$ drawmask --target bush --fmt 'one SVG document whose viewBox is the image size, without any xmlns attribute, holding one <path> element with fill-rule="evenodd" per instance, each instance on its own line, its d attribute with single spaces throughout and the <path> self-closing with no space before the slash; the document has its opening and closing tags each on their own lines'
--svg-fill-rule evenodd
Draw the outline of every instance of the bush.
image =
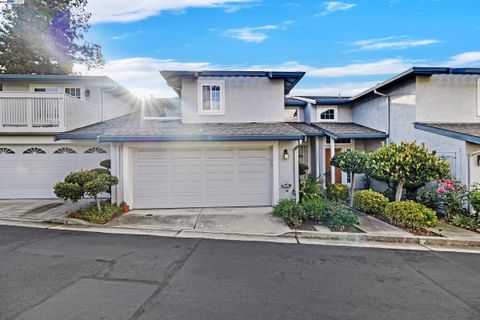
<svg viewBox="0 0 480 320">
<path fill-rule="evenodd" d="M 302 201 L 315 198 L 319 198 L 321 195 L 321 183 L 319 179 L 311 177 L 308 177 L 300 181 L 300 200 Z"/>
<path fill-rule="evenodd" d="M 470 204 L 473 208 L 477 214 L 480 213 L 480 190 L 478 186 L 475 186 L 471 192 L 469 193 L 468 200 Z"/>
<path fill-rule="evenodd" d="M 283 219 L 287 224 L 293 227 L 297 227 L 302 225 L 302 219 L 304 216 L 304 210 L 302 206 L 292 200 L 283 199 L 279 201 L 279 202 L 274 208 L 274 214 L 279 217 Z"/>
<path fill-rule="evenodd" d="M 336 203 L 330 203 L 328 207 L 328 217 L 326 223 L 329 228 L 335 230 L 344 230 L 350 228 L 355 224 L 358 223 L 358 218 L 351 210 Z"/>
<path fill-rule="evenodd" d="M 363 190 L 357 192 L 354 196 L 353 207 L 358 210 L 368 214 L 383 214 L 386 206 L 389 202 L 388 198 L 381 194 L 372 190 Z"/>
<path fill-rule="evenodd" d="M 438 224 L 438 220 L 435 211 L 432 210 L 421 204 L 417 203 L 413 201 L 398 201 L 387 204 L 385 210 L 385 216 L 391 221 L 399 225 L 411 228 L 420 228 L 433 227 Z"/>
<path fill-rule="evenodd" d="M 327 191 L 326 191 L 328 199 L 338 202 L 343 203 L 347 203 L 347 202 L 349 198 L 349 191 L 347 186 L 342 184 L 331 184 L 327 186 Z"/>
<path fill-rule="evenodd" d="M 453 220 L 453 224 L 456 226 L 466 229 L 472 230 L 476 230 L 478 228 L 479 224 L 478 220 L 474 217 L 465 215 L 457 215 Z"/>
<path fill-rule="evenodd" d="M 81 219 L 92 223 L 99 224 L 104 224 L 119 216 L 122 212 L 121 207 L 114 205 L 109 202 L 101 202 L 101 211 L 99 212 L 95 203 L 85 208 L 83 208 L 69 214 L 68 217 L 73 218 Z"/>
<path fill-rule="evenodd" d="M 317 221 L 326 221 L 328 217 L 329 210 L 329 203 L 327 199 L 318 197 L 320 198 L 305 199 L 301 204 L 304 211 L 304 219 L 311 219 Z"/>
</svg>

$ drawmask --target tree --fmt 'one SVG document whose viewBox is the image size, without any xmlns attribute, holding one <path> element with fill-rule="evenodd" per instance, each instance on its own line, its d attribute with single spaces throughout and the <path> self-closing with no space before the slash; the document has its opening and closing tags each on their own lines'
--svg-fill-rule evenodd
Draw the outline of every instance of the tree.
<svg viewBox="0 0 480 320">
<path fill-rule="evenodd" d="M 398 145 L 393 143 L 389 146 L 384 145 L 379 149 L 369 154 L 366 166 L 366 170 L 368 174 L 377 180 L 391 183 L 396 185 L 395 201 L 401 201 L 404 186 L 413 186 L 420 187 L 424 186 L 431 181 L 443 178 L 448 177 L 449 173 L 449 168 L 448 163 L 444 161 L 437 156 L 435 151 L 430 152 L 424 144 L 417 145 L 415 141 L 410 143 L 402 142 Z"/>
<path fill-rule="evenodd" d="M 88 22 L 91 15 L 84 10 L 88 0 L 31 0 L 22 5 L 5 5 L 1 13 L 3 18 L 0 24 L 0 72 L 16 74 L 71 74 L 75 63 L 85 65 L 89 68 L 104 66 L 104 61 L 99 44 L 91 44 L 84 39 L 90 27 Z"/>
<path fill-rule="evenodd" d="M 350 199 L 350 206 L 353 206 L 354 191 L 355 181 L 355 174 L 360 174 L 365 172 L 365 166 L 367 158 L 367 155 L 362 152 L 358 151 L 344 151 L 335 155 L 331 160 L 332 165 L 339 168 L 351 176 Z"/>
<path fill-rule="evenodd" d="M 56 183 L 54 187 L 54 192 L 58 198 L 59 197 L 66 201 L 69 200 L 75 203 L 79 201 L 80 199 L 89 197 L 94 198 L 99 212 L 101 212 L 101 206 L 99 197 L 101 193 L 108 193 L 111 191 L 111 187 L 119 183 L 117 177 L 101 171 L 107 169 L 93 169 L 93 170 L 74 172 L 66 176 L 63 182 Z"/>
</svg>

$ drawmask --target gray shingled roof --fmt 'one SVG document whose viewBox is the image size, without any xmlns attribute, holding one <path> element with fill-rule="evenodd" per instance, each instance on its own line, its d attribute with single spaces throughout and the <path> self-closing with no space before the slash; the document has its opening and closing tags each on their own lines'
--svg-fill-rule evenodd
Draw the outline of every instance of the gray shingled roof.
<svg viewBox="0 0 480 320">
<path fill-rule="evenodd" d="M 304 133 L 305 135 L 310 136 L 325 136 L 325 134 L 318 128 L 309 124 L 302 122 L 289 122 L 288 124 L 298 130 Z"/>
<path fill-rule="evenodd" d="M 335 139 L 340 138 L 384 138 L 388 135 L 384 132 L 380 131 L 364 126 L 351 122 L 346 123 L 344 122 L 322 122 L 320 123 L 314 123 L 314 125 L 321 129 L 328 135 Z"/>
<path fill-rule="evenodd" d="M 125 116 L 97 124 L 92 125 L 57 135 L 57 139 L 90 139 L 94 138 L 104 142 L 115 141 L 159 141 L 182 140 L 189 141 L 198 140 L 298 140 L 303 138 L 303 133 L 286 123 L 216 123 L 194 124 L 184 124 L 179 120 L 162 120 L 158 119 L 150 120 L 146 120 L 138 113 Z"/>
<path fill-rule="evenodd" d="M 426 131 L 445 136 L 456 139 L 474 143 L 480 144 L 480 123 L 415 123 L 415 128 L 421 130 Z"/>
</svg>

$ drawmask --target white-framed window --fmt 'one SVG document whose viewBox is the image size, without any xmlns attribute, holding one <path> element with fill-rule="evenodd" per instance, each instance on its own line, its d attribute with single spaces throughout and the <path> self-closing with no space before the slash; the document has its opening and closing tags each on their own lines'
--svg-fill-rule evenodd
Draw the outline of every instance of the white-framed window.
<svg viewBox="0 0 480 320">
<path fill-rule="evenodd" d="M 199 80 L 198 85 L 198 94 L 199 98 L 198 105 L 198 113 L 201 115 L 221 115 L 225 113 L 225 82 L 220 80 Z"/>
<path fill-rule="evenodd" d="M 287 122 L 295 122 L 299 121 L 299 109 L 297 108 L 289 108 L 285 109 L 285 118 Z"/>
<path fill-rule="evenodd" d="M 318 119 L 316 119 L 320 122 L 333 122 L 338 120 L 338 108 L 335 106 L 329 107 L 317 107 Z"/>
<path fill-rule="evenodd" d="M 81 92 L 81 88 L 75 87 L 67 87 L 69 88 L 65 88 L 65 93 L 70 95 L 76 98 L 81 99 L 82 97 Z"/>
<path fill-rule="evenodd" d="M 45 93 L 60 93 L 60 88 L 56 87 L 34 87 L 33 90 L 34 92 Z"/>
<path fill-rule="evenodd" d="M 22 153 L 25 154 L 46 154 L 46 151 L 40 148 L 36 147 L 32 147 L 27 149 Z"/>
<path fill-rule="evenodd" d="M 352 142 L 352 140 L 348 138 L 339 138 L 341 139 L 336 139 L 335 142 L 336 146 L 338 144 L 346 145 L 344 144 L 351 144 Z M 331 139 L 328 135 L 326 138 L 326 144 L 330 144 Z"/>
<path fill-rule="evenodd" d="M 78 153 L 73 149 L 68 147 L 64 147 L 60 148 L 54 151 L 54 154 L 74 154 Z"/>
</svg>

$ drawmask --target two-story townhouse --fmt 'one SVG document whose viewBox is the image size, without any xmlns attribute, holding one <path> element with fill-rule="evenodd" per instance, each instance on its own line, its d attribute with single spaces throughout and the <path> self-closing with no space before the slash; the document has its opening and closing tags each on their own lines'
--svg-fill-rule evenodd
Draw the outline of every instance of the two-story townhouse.
<svg viewBox="0 0 480 320">
<path fill-rule="evenodd" d="M 99 145 L 95 139 L 86 139 L 74 141 L 56 141 L 55 136 L 60 133 L 107 120 L 132 112 L 138 100 L 125 89 L 108 77 L 78 76 L 44 75 L 18 75 L 0 74 L 0 198 L 53 198 L 53 184 L 72 171 L 99 167 L 101 161 L 109 159 L 109 144 Z"/>
<path fill-rule="evenodd" d="M 58 135 L 58 139 L 75 140 L 87 136 L 95 137 L 98 142 L 111 144 L 112 173 L 119 177 L 119 183 L 112 193 L 112 201 L 125 201 L 135 208 L 217 207 L 238 206 L 271 206 L 283 198 L 298 197 L 298 150 L 305 137 L 304 133 L 285 122 L 285 97 L 303 76 L 303 72 L 213 71 L 161 71 L 168 85 L 176 91 L 181 101 L 181 116 L 177 118 L 152 115 L 148 109 L 126 116 Z"/>
</svg>

